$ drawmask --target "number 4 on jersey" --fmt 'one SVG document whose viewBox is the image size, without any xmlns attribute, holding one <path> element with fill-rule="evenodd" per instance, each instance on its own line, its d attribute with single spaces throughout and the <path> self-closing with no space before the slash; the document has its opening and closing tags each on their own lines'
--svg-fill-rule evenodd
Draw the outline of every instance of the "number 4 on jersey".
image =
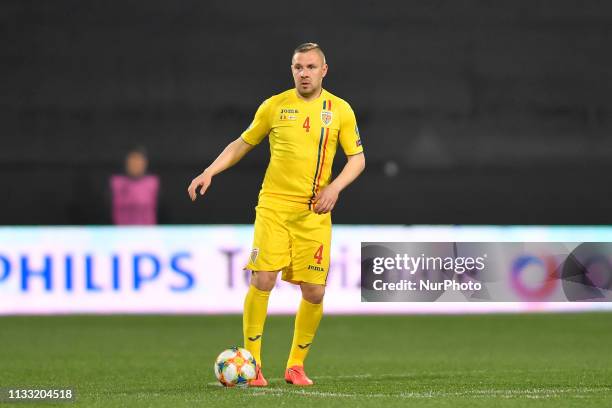
<svg viewBox="0 0 612 408">
<path fill-rule="evenodd" d="M 303 124 L 303 128 L 307 131 L 305 132 L 309 132 L 310 126 L 310 121 L 309 116 L 307 116 Z"/>
<path fill-rule="evenodd" d="M 321 264 L 321 263 L 323 256 L 323 245 L 321 245 L 315 253 L 314 255 L 314 259 L 316 259 L 317 263 L 317 264 Z"/>
</svg>

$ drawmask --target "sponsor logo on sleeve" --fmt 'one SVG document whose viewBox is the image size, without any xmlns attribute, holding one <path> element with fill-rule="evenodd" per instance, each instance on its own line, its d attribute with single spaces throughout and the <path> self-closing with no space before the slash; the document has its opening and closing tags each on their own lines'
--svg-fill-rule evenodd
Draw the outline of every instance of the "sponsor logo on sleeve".
<svg viewBox="0 0 612 408">
<path fill-rule="evenodd" d="M 259 252 L 259 248 L 253 248 L 251 253 L 250 258 L 251 263 L 255 263 L 256 260 L 258 256 Z"/>
</svg>

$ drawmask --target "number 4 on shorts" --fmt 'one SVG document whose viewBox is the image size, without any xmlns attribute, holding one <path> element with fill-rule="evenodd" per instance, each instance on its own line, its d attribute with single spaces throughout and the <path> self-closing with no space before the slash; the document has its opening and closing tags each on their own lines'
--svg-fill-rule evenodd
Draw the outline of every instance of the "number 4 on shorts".
<svg viewBox="0 0 612 408">
<path fill-rule="evenodd" d="M 323 257 L 323 245 L 321 245 L 315 253 L 313 258 L 317 260 L 317 264 L 321 264 L 321 261 Z"/>
</svg>

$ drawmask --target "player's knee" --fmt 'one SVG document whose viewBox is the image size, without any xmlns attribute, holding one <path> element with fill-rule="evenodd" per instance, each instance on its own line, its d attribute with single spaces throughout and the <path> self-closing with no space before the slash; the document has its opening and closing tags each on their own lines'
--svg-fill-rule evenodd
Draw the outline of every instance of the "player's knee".
<svg viewBox="0 0 612 408">
<path fill-rule="evenodd" d="M 321 285 L 305 284 L 301 285 L 302 292 L 302 296 L 308 303 L 318 304 L 322 303 L 324 297 L 325 291 L 325 286 Z"/>
<path fill-rule="evenodd" d="M 251 282 L 257 289 L 264 291 L 271 291 L 274 287 L 276 283 L 278 272 L 260 271 L 254 271 L 252 275 Z"/>
</svg>

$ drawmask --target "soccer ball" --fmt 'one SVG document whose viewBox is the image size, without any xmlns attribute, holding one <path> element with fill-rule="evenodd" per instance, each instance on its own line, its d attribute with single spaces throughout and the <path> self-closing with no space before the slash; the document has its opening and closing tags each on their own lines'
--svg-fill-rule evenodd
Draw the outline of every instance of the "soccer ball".
<svg viewBox="0 0 612 408">
<path fill-rule="evenodd" d="M 222 351 L 215 361 L 214 368 L 215 374 L 220 383 L 227 387 L 232 387 L 236 385 L 241 386 L 246 386 L 250 380 L 255 379 L 256 375 L 256 361 L 250 352 L 243 348 L 234 347 Z"/>
</svg>

